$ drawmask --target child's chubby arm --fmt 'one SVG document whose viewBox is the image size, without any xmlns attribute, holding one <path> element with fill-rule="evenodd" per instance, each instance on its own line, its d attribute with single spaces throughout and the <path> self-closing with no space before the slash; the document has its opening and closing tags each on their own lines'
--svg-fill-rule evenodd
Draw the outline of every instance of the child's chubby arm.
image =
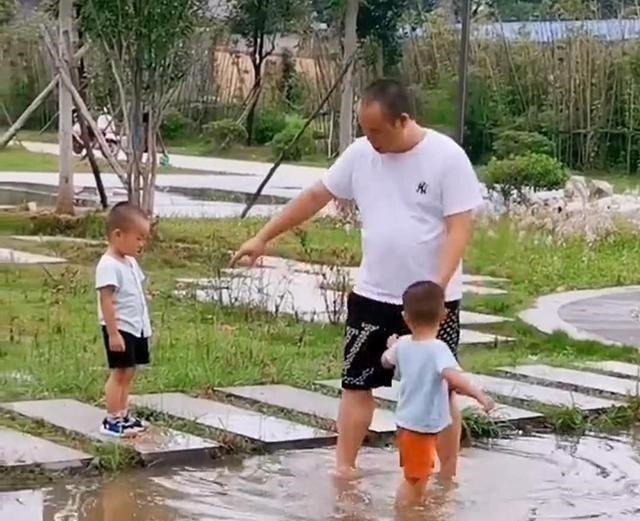
<svg viewBox="0 0 640 521">
<path fill-rule="evenodd" d="M 387 347 L 386 351 L 382 354 L 381 360 L 382 366 L 386 369 L 392 369 L 396 367 L 397 363 L 397 346 L 399 338 L 397 335 L 391 335 L 387 340 Z"/>
<path fill-rule="evenodd" d="M 462 373 L 457 367 L 449 367 L 442 370 L 441 375 L 447 382 L 450 389 L 462 394 L 473 398 L 478 401 L 483 408 L 485 412 L 489 413 L 491 411 L 495 408 L 495 403 L 493 399 L 484 393 L 481 389 L 477 387 L 466 377 Z"/>
<path fill-rule="evenodd" d="M 102 312 L 109 339 L 109 349 L 112 351 L 121 352 L 125 350 L 124 340 L 119 331 L 117 325 L 117 319 L 114 298 L 116 287 L 111 285 L 110 285 L 102 287 L 98 290 L 99 294 L 100 305 Z"/>
</svg>

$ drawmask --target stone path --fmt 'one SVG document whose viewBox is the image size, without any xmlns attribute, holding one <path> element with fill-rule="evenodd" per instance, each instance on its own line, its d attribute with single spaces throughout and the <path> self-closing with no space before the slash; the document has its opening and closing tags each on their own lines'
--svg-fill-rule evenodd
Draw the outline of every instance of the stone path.
<svg viewBox="0 0 640 521">
<path fill-rule="evenodd" d="M 616 376 L 630 378 L 636 380 L 640 380 L 640 365 L 637 365 L 623 362 L 613 361 L 605 361 L 603 362 L 589 362 L 582 365 L 585 367 L 597 371 Z"/>
<path fill-rule="evenodd" d="M 524 421 L 528 421 L 542 418 L 542 414 L 502 404 L 498 404 L 497 409 L 489 416 L 496 421 L 518 423 Z M 397 402 L 399 389 L 399 383 L 394 381 L 391 387 L 386 387 L 375 389 L 373 393 L 375 398 L 390 402 Z M 470 409 L 476 412 L 480 412 L 480 405 L 474 400 L 464 396 L 458 396 L 458 403 L 461 410 Z M 316 383 L 334 389 L 340 389 L 341 385 L 340 380 L 324 380 Z"/>
<path fill-rule="evenodd" d="M 82 467 L 86 465 L 93 459 L 91 455 L 24 433 L 9 429 L 0 427 L 0 468 L 5 467 L 15 468 L 19 467 L 38 466 L 52 470 Z"/>
<path fill-rule="evenodd" d="M 571 369 L 553 367 L 544 365 L 525 365 L 512 368 L 500 368 L 507 373 L 519 377 L 524 377 L 550 385 L 563 386 L 576 389 L 622 396 L 639 396 L 639 383 L 631 380 Z"/>
<path fill-rule="evenodd" d="M 26 235 L 11 235 L 11 239 L 19 240 L 29 242 L 41 243 L 56 242 L 69 242 L 82 244 L 99 245 L 103 245 L 107 242 L 103 240 L 94 240 L 82 238 L 63 236 Z"/>
<path fill-rule="evenodd" d="M 604 344 L 616 346 L 625 345 L 640 348 L 640 286 L 628 286 L 630 287 L 607 288 L 595 290 L 574 291 L 549 295 L 539 298 L 534 307 L 520 314 L 521 319 L 546 333 L 561 331 L 578 340 L 593 340 Z"/>
<path fill-rule="evenodd" d="M 151 426 L 149 431 L 129 440 L 112 438 L 101 434 L 99 428 L 104 416 L 104 410 L 71 399 L 26 401 L 0 404 L 1 407 L 34 419 L 39 419 L 68 431 L 76 433 L 98 442 L 118 443 L 130 447 L 147 463 L 165 462 L 195 458 L 205 458 L 221 447 L 217 443 L 178 431 Z"/>
<path fill-rule="evenodd" d="M 300 413 L 334 422 L 337 421 L 339 405 L 340 400 L 334 397 L 327 396 L 317 393 L 284 385 L 259 385 L 257 386 L 245 386 L 224 388 L 219 390 L 233 396 L 266 404 L 284 409 L 292 410 Z M 396 428 L 393 413 L 385 409 L 376 409 L 370 431 L 376 434 L 388 434 L 394 432 Z"/>
<path fill-rule="evenodd" d="M 335 434 L 301 424 L 210 400 L 191 397 L 181 393 L 164 393 L 159 394 L 136 396 L 132 397 L 132 403 L 137 406 L 144 407 L 213 428 L 222 431 L 243 437 L 270 448 L 305 448 L 325 445 L 331 443 L 335 440 Z"/>
<path fill-rule="evenodd" d="M 0 248 L 0 264 L 48 264 L 63 263 L 67 260 L 57 257 L 52 257 L 4 248 Z"/>
<path fill-rule="evenodd" d="M 248 269 L 236 269 L 224 270 L 220 278 L 181 278 L 177 279 L 177 296 L 184 297 L 192 296 L 200 302 L 217 302 L 227 305 L 245 305 L 267 310 L 273 313 L 282 313 L 297 316 L 304 320 L 322 322 L 344 322 L 347 307 L 346 296 L 357 274 L 358 268 L 352 267 L 337 268 L 275 257 L 264 257 L 259 266 Z M 461 344 L 490 344 L 497 341 L 506 342 L 512 339 L 491 334 L 463 329 L 461 333 Z M 462 312 L 461 319 L 463 324 L 488 324 L 501 322 L 508 319 L 502 317 L 477 313 Z M 503 294 L 505 290 L 464 284 L 464 289 L 474 293 Z M 482 281 L 496 280 L 488 277 L 481 277 Z M 345 290 L 333 290 L 337 287 Z"/>
</svg>

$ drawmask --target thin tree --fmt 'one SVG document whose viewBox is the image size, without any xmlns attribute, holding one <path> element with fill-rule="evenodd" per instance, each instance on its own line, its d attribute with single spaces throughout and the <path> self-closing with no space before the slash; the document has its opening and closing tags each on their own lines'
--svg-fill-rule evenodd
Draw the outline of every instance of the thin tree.
<svg viewBox="0 0 640 521">
<path fill-rule="evenodd" d="M 113 88 L 108 90 L 118 93 L 114 105 L 121 107 L 126 143 L 124 148 L 127 159 L 127 187 L 130 200 L 149 212 L 153 210 L 155 185 L 158 162 L 157 141 L 159 129 L 169 104 L 175 95 L 178 87 L 194 61 L 199 58 L 193 51 L 193 40 L 197 33 L 199 25 L 205 23 L 206 0 L 160 0 L 154 1 L 128 0 L 84 0 L 80 10 L 81 28 L 88 39 L 99 44 L 110 72 L 105 77 L 113 78 Z"/>
</svg>

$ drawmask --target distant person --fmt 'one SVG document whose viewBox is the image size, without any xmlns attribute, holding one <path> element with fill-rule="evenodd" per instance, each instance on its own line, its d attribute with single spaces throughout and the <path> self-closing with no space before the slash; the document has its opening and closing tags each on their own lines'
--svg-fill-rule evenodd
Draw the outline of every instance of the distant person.
<svg viewBox="0 0 640 521">
<path fill-rule="evenodd" d="M 149 341 L 151 330 L 149 312 L 144 287 L 146 279 L 136 259 L 141 253 L 150 232 L 150 220 L 140 208 L 127 202 L 122 202 L 115 205 L 110 212 L 107 219 L 108 248 L 96 267 L 96 288 L 98 292 L 99 315 L 110 374 L 105 386 L 105 395 L 107 414 L 100 429 L 103 434 L 118 437 L 133 436 L 145 429 L 143 422 L 129 413 L 128 408 L 129 393 L 138 366 L 150 364 Z"/>
<path fill-rule="evenodd" d="M 474 386 L 462 374 L 455 358 L 446 344 L 437 338 L 440 323 L 447 316 L 444 301 L 444 290 L 434 282 L 423 281 L 414 283 L 408 287 L 403 296 L 403 316 L 412 334 L 398 338 L 393 336 L 388 340 L 389 348 L 382 356 L 381 363 L 386 369 L 395 369 L 395 377 L 400 383 L 396 412 L 397 434 L 397 443 L 404 480 L 397 492 L 397 502 L 399 507 L 419 504 L 423 499 L 428 478 L 433 471 L 437 449 L 437 437 L 452 424 L 448 392 L 453 391 L 476 399 L 488 413 L 495 405 L 492 399 Z"/>
<path fill-rule="evenodd" d="M 323 179 L 292 201 L 251 239 L 242 245 L 232 260 L 232 265 L 247 260 L 252 264 L 265 253 L 268 242 L 312 217 L 334 199 L 354 200 L 358 208 L 361 221 L 363 258 L 353 292 L 349 297 L 342 383 L 343 390 L 338 421 L 338 439 L 336 451 L 337 474 L 346 477 L 354 474 L 357 455 L 370 425 L 375 407 L 371 389 L 391 385 L 393 372 L 382 367 L 380 359 L 390 335 L 408 333 L 402 317 L 402 294 L 411 283 L 421 280 L 433 280 L 446 290 L 446 315 L 437 334 L 456 356 L 460 335 L 460 303 L 462 296 L 462 257 L 472 234 L 475 210 L 483 203 L 481 188 L 471 164 L 463 149 L 447 136 L 419 125 L 413 118 L 409 96 L 403 85 L 393 80 L 377 80 L 365 89 L 358 110 L 359 122 L 365 137 L 357 139 L 336 161 Z M 452 395 L 451 404 L 452 424 L 439 438 L 438 454 L 442 465 L 441 475 L 453 478 L 456 472 L 461 433 L 461 416 Z"/>
</svg>

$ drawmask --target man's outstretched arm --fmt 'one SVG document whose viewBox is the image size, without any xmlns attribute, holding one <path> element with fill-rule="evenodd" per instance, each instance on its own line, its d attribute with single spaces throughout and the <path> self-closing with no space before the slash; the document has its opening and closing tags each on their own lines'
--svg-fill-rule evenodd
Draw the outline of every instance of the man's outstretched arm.
<svg viewBox="0 0 640 521">
<path fill-rule="evenodd" d="M 289 203 L 285 207 L 282 211 L 273 217 L 254 237 L 243 244 L 234 255 L 231 261 L 232 267 L 246 259 L 249 265 L 253 265 L 260 256 L 264 255 L 267 244 L 274 239 L 311 218 L 327 205 L 334 197 L 321 180 L 311 187 L 305 190 Z"/>
</svg>

